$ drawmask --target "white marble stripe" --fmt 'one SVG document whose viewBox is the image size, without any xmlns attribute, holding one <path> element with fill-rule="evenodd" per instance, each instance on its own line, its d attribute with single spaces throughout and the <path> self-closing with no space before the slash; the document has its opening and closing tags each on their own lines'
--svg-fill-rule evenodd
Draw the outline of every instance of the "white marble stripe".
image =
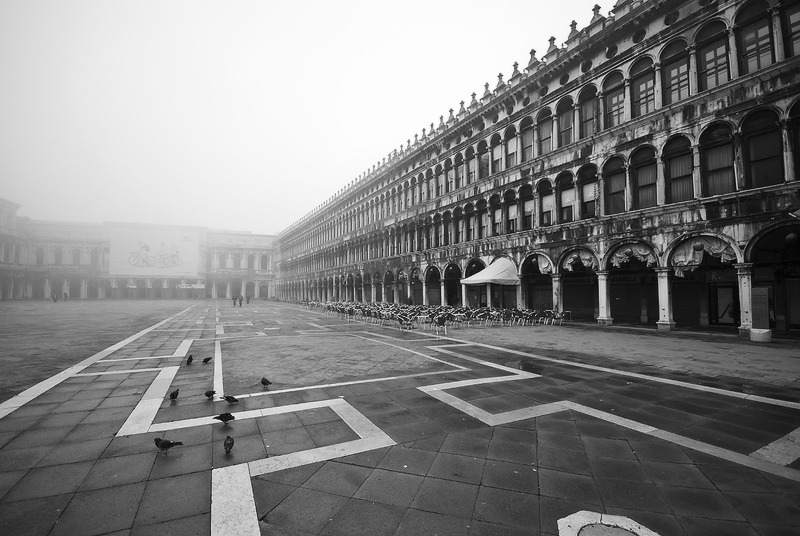
<svg viewBox="0 0 800 536">
<path fill-rule="evenodd" d="M 796 409 L 800 409 L 800 402 L 791 402 L 753 395 L 680 381 L 613 369 L 607 367 L 603 367 L 547 357 L 536 354 L 480 343 L 453 339 L 449 339 L 459 343 L 477 346 L 544 361 L 556 363 L 623 376 L 682 387 L 721 395 L 736 398 Z"/>
<path fill-rule="evenodd" d="M 442 390 L 431 390 L 429 391 L 423 391 L 430 396 L 461 411 L 466 414 L 477 419 L 486 424 L 488 424 L 497 416 L 479 408 L 468 402 L 454 396 Z"/>
<path fill-rule="evenodd" d="M 173 357 L 185 357 L 188 353 L 191 346 L 194 340 L 192 339 L 186 339 L 180 342 L 178 347 L 173 354 Z"/>
<path fill-rule="evenodd" d="M 751 453 L 749 456 L 785 466 L 791 464 L 800 457 L 800 427 L 786 435 Z"/>
<path fill-rule="evenodd" d="M 193 305 L 176 314 L 165 319 L 105 349 L 49 378 L 38 383 L 0 404 L 0 419 L 62 382 L 68 378 L 125 346 L 137 339 L 192 309 Z"/>
<path fill-rule="evenodd" d="M 516 375 L 528 378 L 537 378 L 541 376 L 539 375 L 499 364 L 490 362 L 458 353 L 441 346 L 430 346 L 425 348 L 428 348 L 443 353 L 455 356 L 456 357 L 485 366 L 501 370 L 508 371 Z"/>
<path fill-rule="evenodd" d="M 331 330 L 327 327 L 317 324 L 309 322 L 305 322 L 309 325 L 323 331 L 329 331 Z"/>
<path fill-rule="evenodd" d="M 384 377 L 327 384 L 316 385 L 285 389 L 235 395 L 236 398 L 244 398 L 266 396 L 270 396 L 281 393 L 304 391 L 308 390 L 329 388 L 388 381 L 402 379 L 413 378 L 430 375 L 439 375 L 453 371 L 434 371 L 436 372 L 418 373 L 396 376 Z M 463 367 L 455 371 L 467 371 L 472 370 Z"/>
<path fill-rule="evenodd" d="M 222 468 L 212 469 L 211 502 L 211 536 L 260 536 L 261 532 L 254 499 L 249 468 L 247 463 L 243 463 Z"/>
<path fill-rule="evenodd" d="M 219 394 L 224 394 L 223 383 L 222 360 L 221 344 L 220 341 L 215 341 L 214 350 L 214 358 L 213 362 L 214 370 L 214 390 Z"/>
<path fill-rule="evenodd" d="M 387 441 L 394 444 L 390 437 L 371 421 L 351 405 L 342 399 L 337 399 L 344 403 L 335 403 L 330 406 L 353 431 L 363 439 L 379 439 L 385 442 Z"/>
<path fill-rule="evenodd" d="M 161 403 L 179 369 L 177 366 L 161 368 L 160 372 L 150 385 L 140 401 L 117 433 L 117 436 L 129 435 L 147 432 L 161 406 Z"/>
<path fill-rule="evenodd" d="M 129 369 L 113 370 L 97 372 L 79 373 L 72 375 L 76 377 L 95 376 L 107 375 L 136 373 L 143 372 L 159 372 L 165 369 L 161 368 L 142 368 L 140 369 Z"/>
<path fill-rule="evenodd" d="M 487 424 L 491 426 L 496 426 L 552 414 L 565 410 L 566 408 L 562 402 L 554 402 L 531 407 L 508 411 L 500 414 L 492 415 Z"/>
<path fill-rule="evenodd" d="M 224 334 L 224 326 L 220 324 L 217 324 L 215 330 L 215 335 L 220 335 Z"/>
<path fill-rule="evenodd" d="M 586 414 L 606 421 L 646 434 L 650 434 L 658 429 L 654 427 L 613 414 L 569 401 L 561 402 L 566 408 Z"/>
<path fill-rule="evenodd" d="M 689 448 L 754 469 L 798 482 L 800 482 L 800 471 L 788 468 L 777 464 L 762 460 L 743 454 L 738 453 L 669 432 L 661 430 L 657 430 L 648 434 L 650 435 Z"/>
<path fill-rule="evenodd" d="M 354 334 L 353 336 L 361 339 L 380 344 L 382 344 L 416 355 L 441 363 L 449 365 L 459 370 L 466 370 L 465 367 L 448 362 L 426 354 L 409 348 L 404 347 L 385 341 L 376 340 L 369 337 Z"/>
</svg>

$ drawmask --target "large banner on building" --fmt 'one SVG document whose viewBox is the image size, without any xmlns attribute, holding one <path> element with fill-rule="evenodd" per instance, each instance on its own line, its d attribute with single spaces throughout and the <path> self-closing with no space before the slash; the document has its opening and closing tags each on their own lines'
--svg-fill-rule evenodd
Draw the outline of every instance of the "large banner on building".
<svg viewBox="0 0 800 536">
<path fill-rule="evenodd" d="M 196 277 L 198 273 L 199 243 L 199 232 L 193 229 L 185 228 L 145 225 L 107 224 L 110 230 L 110 250 L 109 275 L 153 277 Z"/>
</svg>

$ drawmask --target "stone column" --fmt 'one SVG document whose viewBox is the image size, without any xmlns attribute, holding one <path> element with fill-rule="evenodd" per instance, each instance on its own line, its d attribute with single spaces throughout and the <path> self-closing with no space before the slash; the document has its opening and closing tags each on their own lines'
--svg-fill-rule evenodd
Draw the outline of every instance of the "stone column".
<svg viewBox="0 0 800 536">
<path fill-rule="evenodd" d="M 791 135 L 786 121 L 780 121 L 783 145 L 783 154 L 785 174 L 785 181 L 788 182 L 797 180 L 795 173 L 795 167 L 794 148 L 791 139 Z"/>
<path fill-rule="evenodd" d="M 726 30 L 728 36 L 729 50 L 729 66 L 731 79 L 734 80 L 739 77 L 739 67 L 738 63 L 739 59 L 738 47 L 736 41 L 735 35 L 736 31 L 736 26 L 733 25 Z"/>
<path fill-rule="evenodd" d="M 771 20 L 773 37 L 773 51 L 776 64 L 777 63 L 785 60 L 783 29 L 780 17 L 780 5 L 781 4 L 769 7 L 767 9 L 771 16 Z M 788 2 L 784 2 L 786 5 Z"/>
<path fill-rule="evenodd" d="M 467 285 L 465 284 L 461 284 L 461 290 L 462 306 L 465 307 L 468 305 L 467 300 Z"/>
<path fill-rule="evenodd" d="M 698 143 L 691 146 L 692 152 L 692 166 L 693 196 L 696 200 L 703 196 L 702 187 L 701 162 L 700 152 Z"/>
<path fill-rule="evenodd" d="M 598 280 L 598 298 L 599 312 L 597 321 L 599 325 L 612 325 L 613 319 L 611 316 L 611 308 L 609 291 L 610 289 L 608 280 L 609 272 L 605 271 L 598 271 L 596 273 Z"/>
<path fill-rule="evenodd" d="M 422 281 L 423 306 L 424 305 L 429 305 L 427 282 L 424 278 Z"/>
<path fill-rule="evenodd" d="M 82 299 L 87 299 L 88 297 L 88 287 L 86 278 L 81 280 L 80 297 Z"/>
<path fill-rule="evenodd" d="M 552 289 L 553 310 L 560 313 L 563 312 L 563 288 L 561 274 L 555 273 L 551 273 Z"/>
<path fill-rule="evenodd" d="M 671 331 L 675 329 L 675 323 L 673 319 L 672 294 L 669 282 L 669 277 L 672 269 L 668 267 L 659 267 L 655 269 L 658 279 L 659 318 L 657 322 L 657 327 L 659 331 Z"/>
<path fill-rule="evenodd" d="M 689 87 L 690 95 L 697 95 L 698 91 L 697 64 L 696 49 L 696 45 L 689 45 L 687 49 L 689 56 L 689 70 L 688 74 L 689 78 Z"/>
<path fill-rule="evenodd" d="M 492 302 L 491 283 L 486 283 L 485 288 L 486 286 L 487 300 L 487 307 L 491 307 L 493 306 Z"/>
<path fill-rule="evenodd" d="M 624 81 L 624 100 L 623 123 L 631 122 L 632 116 L 632 103 L 631 80 L 626 78 Z"/>
<path fill-rule="evenodd" d="M 662 84 L 662 79 L 661 64 L 657 62 L 653 64 L 654 82 L 654 99 L 655 109 L 657 110 L 661 109 L 663 105 Z"/>
<path fill-rule="evenodd" d="M 666 162 L 663 157 L 656 155 L 657 175 L 657 205 L 660 206 L 666 204 L 666 175 L 665 170 Z"/>
<path fill-rule="evenodd" d="M 45 299 L 51 299 L 53 294 L 50 283 L 50 279 L 49 278 L 45 278 L 44 289 Z"/>
<path fill-rule="evenodd" d="M 440 304 L 443 305 L 449 305 L 449 303 L 447 303 L 445 289 L 445 281 L 444 279 L 440 279 Z"/>
<path fill-rule="evenodd" d="M 753 263 L 742 263 L 733 265 L 737 270 L 740 310 L 740 317 L 739 336 L 748 337 L 752 324 L 752 277 Z"/>
<path fill-rule="evenodd" d="M 232 294 L 231 283 L 229 279 L 226 283 L 226 299 L 232 299 Z"/>
</svg>

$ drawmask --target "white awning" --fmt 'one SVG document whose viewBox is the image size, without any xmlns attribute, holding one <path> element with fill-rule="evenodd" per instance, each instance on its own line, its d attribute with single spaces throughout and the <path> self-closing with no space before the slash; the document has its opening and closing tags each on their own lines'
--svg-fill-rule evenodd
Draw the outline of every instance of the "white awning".
<svg viewBox="0 0 800 536">
<path fill-rule="evenodd" d="M 520 282 L 514 262 L 507 258 L 499 258 L 486 268 L 479 272 L 461 280 L 461 284 L 472 285 L 481 285 L 489 283 L 504 285 L 519 285 Z"/>
</svg>

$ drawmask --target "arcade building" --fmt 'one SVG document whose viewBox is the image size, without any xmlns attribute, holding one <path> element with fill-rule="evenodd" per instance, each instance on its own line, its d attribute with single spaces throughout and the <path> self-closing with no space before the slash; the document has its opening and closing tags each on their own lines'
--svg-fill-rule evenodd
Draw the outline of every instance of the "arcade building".
<svg viewBox="0 0 800 536">
<path fill-rule="evenodd" d="M 567 41 L 559 46 L 552 37 L 543 55 L 531 50 L 530 59 L 445 115 L 276 236 L 276 295 L 282 299 L 488 306 L 557 310 L 588 322 L 650 325 L 659 329 L 731 327 L 743 334 L 760 327 L 781 332 L 800 332 L 800 79 L 800 0 L 618 0 L 606 17 L 596 5 L 590 24 L 580 30 L 573 21 Z"/>
</svg>

